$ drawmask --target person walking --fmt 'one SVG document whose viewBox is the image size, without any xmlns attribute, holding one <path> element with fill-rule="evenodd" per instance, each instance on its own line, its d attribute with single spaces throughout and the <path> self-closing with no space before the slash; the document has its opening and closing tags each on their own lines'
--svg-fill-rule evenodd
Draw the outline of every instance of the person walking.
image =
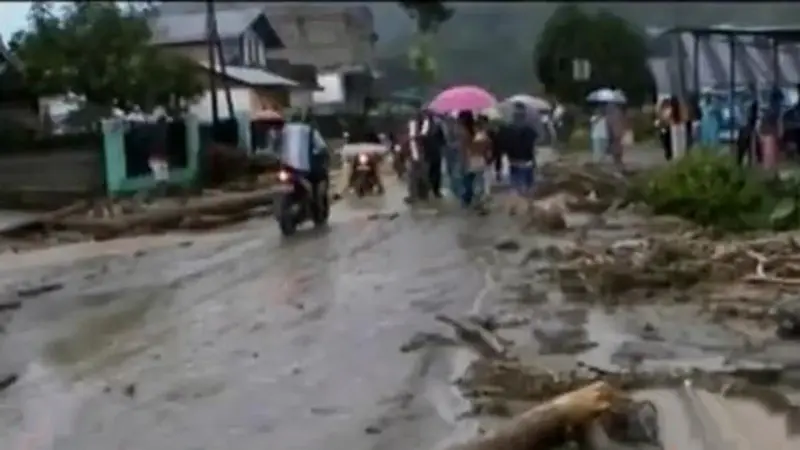
<svg viewBox="0 0 800 450">
<path fill-rule="evenodd" d="M 782 113 L 783 95 L 779 89 L 774 89 L 771 93 L 768 106 L 759 124 L 759 137 L 761 144 L 763 167 L 768 170 L 775 170 L 778 164 L 780 143 L 782 138 L 783 129 L 781 117 Z"/>
<path fill-rule="evenodd" d="M 517 204 L 527 204 L 527 199 L 533 189 L 534 181 L 534 173 L 536 165 L 536 154 L 535 147 L 538 136 L 536 129 L 532 126 L 527 116 L 527 110 L 524 104 L 517 102 L 513 106 L 512 123 L 505 129 L 506 135 L 503 141 L 507 143 L 506 151 L 508 156 L 510 181 L 515 194 Z"/>
<path fill-rule="evenodd" d="M 606 108 L 607 110 L 606 114 L 609 132 L 609 153 L 615 166 L 621 170 L 623 163 L 623 157 L 625 142 L 625 137 L 628 132 L 628 126 L 622 104 L 609 103 Z"/>
<path fill-rule="evenodd" d="M 462 205 L 466 208 L 475 206 L 476 195 L 481 188 L 483 174 L 487 166 L 486 159 L 490 152 L 488 135 L 483 131 L 479 130 L 473 113 L 467 109 L 458 113 L 458 125 L 457 129 L 459 144 L 463 154 L 464 167 L 462 193 Z"/>
<path fill-rule="evenodd" d="M 460 188 L 464 185 L 461 179 L 461 170 L 462 166 L 461 157 L 461 152 L 456 137 L 456 132 L 457 122 L 455 113 L 447 114 L 442 117 L 442 129 L 445 141 L 443 153 L 446 173 L 447 174 L 449 190 L 455 198 L 461 198 L 462 193 Z"/>
<path fill-rule="evenodd" d="M 610 150 L 610 132 L 604 108 L 602 105 L 595 110 L 590 119 L 590 135 L 592 146 L 592 153 L 593 161 L 598 164 L 604 161 Z"/>
<path fill-rule="evenodd" d="M 427 163 L 427 174 L 432 194 L 437 198 L 441 198 L 442 163 L 445 140 L 441 123 L 431 112 L 427 111 L 424 114 L 424 122 L 422 128 L 422 135 L 423 149 Z"/>
</svg>

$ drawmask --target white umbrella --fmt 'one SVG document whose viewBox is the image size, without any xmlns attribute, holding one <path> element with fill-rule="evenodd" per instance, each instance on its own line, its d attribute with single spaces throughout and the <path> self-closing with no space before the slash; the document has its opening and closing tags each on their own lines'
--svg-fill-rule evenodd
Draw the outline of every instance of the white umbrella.
<svg viewBox="0 0 800 450">
<path fill-rule="evenodd" d="M 543 112 L 551 110 L 552 106 L 550 102 L 542 98 L 526 94 L 517 94 L 506 99 L 501 103 L 505 105 L 512 105 L 515 103 L 522 103 L 528 108 Z"/>
<path fill-rule="evenodd" d="M 627 101 L 625 94 L 620 90 L 615 90 L 607 88 L 602 88 L 592 92 L 587 96 L 587 100 L 591 102 L 606 103 L 626 103 Z"/>
</svg>

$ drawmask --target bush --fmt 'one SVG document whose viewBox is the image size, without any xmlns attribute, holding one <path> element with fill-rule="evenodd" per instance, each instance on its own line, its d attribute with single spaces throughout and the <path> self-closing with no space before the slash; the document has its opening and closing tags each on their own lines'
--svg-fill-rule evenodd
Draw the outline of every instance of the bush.
<svg viewBox="0 0 800 450">
<path fill-rule="evenodd" d="M 678 161 L 648 174 L 636 184 L 632 195 L 648 204 L 655 213 L 681 216 L 702 225 L 716 227 L 728 230 L 743 230 L 779 226 L 772 214 L 785 190 L 782 182 L 771 180 L 760 172 L 737 165 L 731 157 L 702 151 L 693 151 Z M 783 220 L 794 226 L 800 222 L 792 219 Z M 797 215 L 798 211 L 794 210 L 786 216 Z"/>
</svg>

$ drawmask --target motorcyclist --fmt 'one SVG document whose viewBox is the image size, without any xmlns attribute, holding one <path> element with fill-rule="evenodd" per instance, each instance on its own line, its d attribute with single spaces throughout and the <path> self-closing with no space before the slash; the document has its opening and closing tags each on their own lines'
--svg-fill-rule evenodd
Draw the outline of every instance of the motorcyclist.
<svg viewBox="0 0 800 450">
<path fill-rule="evenodd" d="M 294 172 L 303 177 L 312 185 L 312 198 L 317 205 L 320 194 L 326 193 L 329 182 L 329 148 L 317 129 L 306 120 L 300 112 L 293 114 L 282 129 L 281 148 L 281 161 L 283 165 L 291 168 Z"/>
<path fill-rule="evenodd" d="M 363 143 L 384 144 L 375 128 L 364 118 L 359 119 L 348 132 L 347 142 L 354 143 Z M 373 154 L 370 161 L 375 173 L 375 182 L 379 191 L 384 193 L 384 188 L 379 171 L 379 162 Z M 357 161 L 354 159 L 351 163 L 348 185 L 353 186 L 357 172 L 355 171 Z"/>
</svg>

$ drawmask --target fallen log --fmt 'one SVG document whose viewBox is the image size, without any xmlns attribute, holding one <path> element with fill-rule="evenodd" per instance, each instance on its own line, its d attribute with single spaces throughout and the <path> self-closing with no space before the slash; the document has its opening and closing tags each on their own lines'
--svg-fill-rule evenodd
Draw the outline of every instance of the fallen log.
<svg viewBox="0 0 800 450">
<path fill-rule="evenodd" d="M 184 217 L 210 215 L 222 215 L 239 212 L 270 203 L 274 197 L 275 189 L 269 188 L 245 193 L 234 193 L 199 199 L 193 202 L 168 207 L 154 208 L 138 213 L 105 219 L 96 219 L 81 217 L 67 217 L 57 221 L 58 225 L 68 228 L 109 237 L 114 236 L 135 228 L 158 228 L 170 224 L 178 224 Z"/>
<path fill-rule="evenodd" d="M 560 396 L 530 409 L 512 421 L 509 425 L 466 442 L 450 446 L 446 450 L 527 450 L 536 449 L 547 450 L 574 440 L 579 441 L 589 438 L 586 434 L 591 428 L 597 419 L 629 401 L 625 394 L 615 389 L 605 382 L 600 381 Z"/>
<path fill-rule="evenodd" d="M 36 230 L 40 230 L 52 225 L 59 220 L 89 208 L 89 202 L 82 200 L 56 210 L 40 214 L 28 220 L 23 221 L 13 226 L 3 229 L 1 234 L 7 236 L 13 236 L 17 233 L 21 233 Z"/>
</svg>

